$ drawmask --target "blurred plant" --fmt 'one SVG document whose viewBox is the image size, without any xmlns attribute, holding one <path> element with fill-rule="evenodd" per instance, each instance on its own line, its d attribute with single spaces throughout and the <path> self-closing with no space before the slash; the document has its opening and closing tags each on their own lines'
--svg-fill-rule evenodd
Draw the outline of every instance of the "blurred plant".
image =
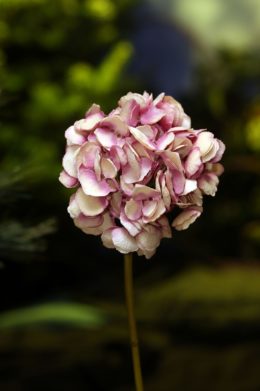
<svg viewBox="0 0 260 391">
<path fill-rule="evenodd" d="M 110 107 L 115 99 L 128 83 L 128 79 L 122 77 L 124 67 L 131 55 L 132 49 L 130 44 L 120 40 L 117 22 L 133 1 L 125 0 L 118 3 L 112 0 L 59 0 L 54 2 L 50 0 L 0 0 L 0 123 L 1 129 L 0 136 L 2 167 L 13 167 L 22 161 L 40 169 L 38 180 L 54 178 L 59 170 L 59 151 L 63 142 L 62 131 L 66 123 L 73 121 L 82 110 L 82 105 L 87 107 L 95 98 L 106 107 Z"/>
<path fill-rule="evenodd" d="M 0 261 L 12 260 L 27 259 L 45 251 L 46 249 L 46 242 L 44 238 L 47 235 L 53 234 L 56 230 L 56 222 L 54 218 L 48 218 L 39 222 L 26 222 L 22 214 L 17 213 L 17 209 L 21 209 L 22 204 L 26 209 L 26 205 L 30 204 L 31 198 L 25 189 L 23 184 L 26 177 L 26 171 L 15 170 L 14 172 L 10 173 L 1 172 L 0 179 L 0 206 L 3 212 L 2 213 L 0 221 Z"/>
</svg>

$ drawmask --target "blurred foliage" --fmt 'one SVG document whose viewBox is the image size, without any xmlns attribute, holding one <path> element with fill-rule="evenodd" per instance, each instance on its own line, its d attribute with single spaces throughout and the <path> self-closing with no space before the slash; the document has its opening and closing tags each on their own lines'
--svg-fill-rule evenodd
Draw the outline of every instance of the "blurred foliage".
<svg viewBox="0 0 260 391">
<path fill-rule="evenodd" d="M 70 123 L 83 116 L 85 111 L 93 101 L 103 105 L 106 110 L 112 107 L 118 97 L 127 87 L 127 79 L 122 83 L 123 70 L 132 53 L 131 45 L 120 38 L 117 23 L 131 2 L 127 0 L 123 0 L 118 3 L 114 0 L 22 0 L 0 0 L 0 124 L 1 166 L 8 169 L 17 165 L 26 164 L 39 168 L 38 181 L 56 177 L 60 168 L 60 157 L 62 149 L 64 132 Z"/>
<path fill-rule="evenodd" d="M 63 327 L 69 326 L 70 327 L 98 327 L 104 323 L 104 315 L 95 308 L 86 305 L 74 303 L 50 302 L 52 303 L 43 304 L 32 307 L 13 310 L 2 314 L 0 320 L 0 328 L 5 328 L 30 327 L 40 325 L 60 325 Z"/>
</svg>

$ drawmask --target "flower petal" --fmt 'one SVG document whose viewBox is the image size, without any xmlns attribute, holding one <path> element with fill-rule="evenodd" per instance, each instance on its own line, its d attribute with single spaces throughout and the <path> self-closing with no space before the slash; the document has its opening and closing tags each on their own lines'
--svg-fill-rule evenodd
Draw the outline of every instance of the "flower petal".
<svg viewBox="0 0 260 391">
<path fill-rule="evenodd" d="M 111 148 L 112 146 L 117 144 L 117 138 L 114 132 L 113 131 L 106 128 L 97 128 L 94 132 L 100 144 L 105 148 Z"/>
<path fill-rule="evenodd" d="M 128 201 L 127 200 L 125 207 L 125 213 L 127 218 L 131 220 L 138 220 L 140 217 L 142 213 L 142 203 L 141 201 L 137 201 L 133 199 L 132 199 Z"/>
<path fill-rule="evenodd" d="M 201 214 L 202 212 L 202 208 L 200 207 L 189 207 L 183 211 L 173 220 L 172 225 L 176 230 L 184 230 L 188 228 Z"/>
<path fill-rule="evenodd" d="M 160 193 L 159 191 L 147 186 L 143 185 L 136 184 L 133 191 L 132 196 L 135 200 L 145 200 L 151 198 L 155 199 L 159 199 L 160 197 Z"/>
<path fill-rule="evenodd" d="M 200 150 L 198 147 L 194 147 L 188 156 L 185 162 L 185 169 L 186 173 L 188 176 L 189 177 L 193 176 L 199 169 L 202 163 L 200 157 Z"/>
<path fill-rule="evenodd" d="M 85 137 L 81 134 L 77 132 L 74 126 L 70 126 L 65 132 L 65 136 L 67 140 L 67 144 L 70 145 L 81 145 L 86 141 L 86 137 Z"/>
<path fill-rule="evenodd" d="M 195 180 L 186 179 L 185 182 L 184 191 L 183 189 L 182 195 L 187 195 L 187 194 L 192 192 L 196 190 L 197 188 L 197 181 Z"/>
<path fill-rule="evenodd" d="M 85 194 L 81 188 L 76 192 L 75 198 L 78 205 L 82 213 L 86 216 L 96 216 L 102 213 L 107 206 L 108 202 L 106 198 L 104 197 L 95 197 L 88 195 Z"/>
<path fill-rule="evenodd" d="M 60 173 L 59 178 L 59 180 L 64 186 L 68 188 L 72 188 L 76 187 L 79 183 L 77 178 L 71 176 L 64 170 Z"/>
<path fill-rule="evenodd" d="M 104 158 L 101 158 L 101 167 L 102 173 L 105 178 L 115 178 L 117 174 L 117 169 L 115 165 L 112 161 L 111 159 L 102 157 Z"/>
<path fill-rule="evenodd" d="M 117 250 L 122 253 L 125 254 L 132 252 L 137 251 L 138 247 L 135 238 L 134 238 L 129 234 L 125 228 L 114 228 L 112 231 L 112 240 Z"/>
<path fill-rule="evenodd" d="M 72 145 L 74 146 L 69 146 L 67 147 L 66 152 L 63 158 L 62 162 L 64 170 L 71 176 L 73 177 L 77 177 L 76 160 L 76 158 L 80 148 L 77 146 Z"/>
<path fill-rule="evenodd" d="M 84 167 L 80 167 L 78 176 L 83 190 L 86 195 L 90 195 L 96 197 L 103 196 L 107 196 L 111 191 L 115 191 L 108 184 L 105 180 L 98 181 L 96 176 L 94 172 L 93 171 L 89 169 L 85 169 Z"/>
<path fill-rule="evenodd" d="M 148 124 L 154 124 L 161 120 L 165 113 L 164 112 L 164 111 L 158 108 L 153 105 L 150 105 L 150 107 L 142 113 L 140 117 L 140 121 L 143 125 Z"/>
<path fill-rule="evenodd" d="M 173 142 L 175 138 L 175 134 L 173 132 L 170 132 L 166 133 L 157 140 L 157 146 L 158 150 L 164 150 Z"/>
<path fill-rule="evenodd" d="M 139 128 L 129 127 L 130 131 L 134 138 L 138 141 L 148 149 L 153 150 L 155 150 L 155 146 L 149 139 Z"/>
</svg>

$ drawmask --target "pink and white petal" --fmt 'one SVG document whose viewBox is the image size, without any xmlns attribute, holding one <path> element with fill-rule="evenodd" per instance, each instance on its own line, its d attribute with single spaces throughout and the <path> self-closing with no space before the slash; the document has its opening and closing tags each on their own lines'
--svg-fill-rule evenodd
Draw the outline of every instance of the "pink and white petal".
<svg viewBox="0 0 260 391">
<path fill-rule="evenodd" d="M 78 146 L 73 146 L 68 146 L 66 150 L 66 152 L 63 158 L 62 163 L 64 170 L 71 176 L 76 178 L 77 177 L 77 173 L 76 164 L 77 155 L 80 149 Z"/>
<path fill-rule="evenodd" d="M 102 233 L 101 238 L 103 245 L 107 248 L 114 249 L 115 247 L 115 246 L 112 239 L 112 229 L 114 228 L 109 228 L 111 229 L 108 229 Z"/>
<path fill-rule="evenodd" d="M 67 144 L 70 145 L 81 145 L 86 141 L 86 137 L 85 137 L 81 134 L 77 132 L 74 126 L 70 126 L 65 132 L 65 137 L 67 140 Z"/>
<path fill-rule="evenodd" d="M 185 162 L 185 169 L 186 173 L 188 176 L 189 177 L 193 176 L 199 169 L 202 164 L 200 156 L 200 149 L 197 147 L 196 147 L 192 149 L 187 158 Z"/>
<path fill-rule="evenodd" d="M 181 159 L 185 158 L 190 152 L 192 149 L 192 141 L 188 139 L 189 138 L 176 136 L 174 141 L 173 143 L 172 150 L 179 153 Z"/>
<path fill-rule="evenodd" d="M 102 173 L 105 178 L 115 178 L 117 174 L 117 169 L 115 165 L 112 161 L 111 159 L 102 157 L 101 162 L 101 167 Z"/>
<path fill-rule="evenodd" d="M 200 207 L 189 207 L 183 211 L 173 220 L 172 225 L 178 231 L 187 229 L 201 214 L 202 212 L 202 208 Z"/>
<path fill-rule="evenodd" d="M 100 228 L 103 222 L 103 216 L 101 215 L 94 217 L 89 217 L 85 216 L 81 214 L 73 220 L 76 227 L 80 228 L 84 233 L 89 234 L 96 235 L 94 236 L 100 235 Z"/>
<path fill-rule="evenodd" d="M 173 142 L 175 138 L 175 134 L 173 132 L 170 132 L 166 133 L 158 139 L 156 145 L 157 143 L 157 149 L 160 150 L 164 150 Z"/>
<path fill-rule="evenodd" d="M 147 186 L 143 185 L 136 184 L 133 191 L 132 196 L 134 199 L 139 200 L 146 200 L 150 198 L 157 199 L 161 198 L 160 197 L 160 192 L 157 190 Z"/>
<path fill-rule="evenodd" d="M 96 176 L 94 172 L 91 170 L 83 168 L 85 167 L 80 167 L 79 169 L 79 173 L 78 177 L 81 184 L 83 190 L 86 195 L 90 195 L 95 197 L 99 197 L 106 196 L 112 191 L 115 191 L 108 184 L 105 180 L 98 181 Z"/>
<path fill-rule="evenodd" d="M 119 169 L 121 165 L 123 166 L 127 164 L 127 156 L 123 149 L 121 147 L 114 145 L 116 146 L 112 146 L 110 150 L 110 155 L 114 163 L 118 169 Z"/>
<path fill-rule="evenodd" d="M 195 180 L 186 179 L 185 182 L 184 191 L 183 189 L 182 195 L 186 195 L 196 190 L 198 186 L 197 185 L 197 181 Z"/>
<path fill-rule="evenodd" d="M 139 248 L 143 251 L 153 252 L 159 246 L 161 238 L 159 230 L 154 228 L 154 230 L 144 230 L 139 233 L 136 237 L 137 244 Z"/>
<path fill-rule="evenodd" d="M 155 150 L 155 145 L 149 139 L 140 129 L 132 127 L 129 127 L 130 131 L 134 138 L 148 149 L 151 150 Z"/>
<path fill-rule="evenodd" d="M 96 216 L 100 214 L 104 211 L 107 206 L 108 202 L 106 198 L 104 197 L 95 197 L 88 195 L 85 194 L 81 188 L 76 192 L 75 198 L 79 208 L 84 215 L 87 216 L 92 216 L 90 217 Z"/>
<path fill-rule="evenodd" d="M 142 126 L 138 126 L 137 129 L 141 131 L 145 136 L 147 136 L 148 139 L 154 139 L 155 135 L 155 133 L 152 126 L 148 125 L 140 125 Z"/>
<path fill-rule="evenodd" d="M 161 216 L 157 222 L 158 223 L 160 227 L 160 231 L 162 236 L 162 238 L 171 238 L 172 236 L 172 230 L 169 223 L 168 218 L 165 216 Z"/>
<path fill-rule="evenodd" d="M 112 240 L 115 247 L 118 251 L 124 254 L 130 253 L 138 250 L 138 247 L 135 238 L 130 235 L 125 228 L 116 228 L 112 229 Z"/>
<path fill-rule="evenodd" d="M 120 187 L 122 191 L 122 192 L 128 196 L 132 196 L 133 190 L 134 190 L 134 186 L 131 182 L 131 184 L 126 183 L 121 175 L 120 180 Z"/>
<path fill-rule="evenodd" d="M 152 215 L 146 217 L 145 215 L 143 218 L 143 222 L 146 223 L 151 222 L 155 222 L 159 217 L 163 215 L 166 210 L 163 200 L 162 199 L 158 201 L 154 212 Z"/>
<path fill-rule="evenodd" d="M 143 206 L 142 210 L 144 217 L 151 217 L 155 212 L 157 205 L 158 201 L 156 200 L 147 200 L 143 202 Z"/>
<path fill-rule="evenodd" d="M 97 144 L 90 142 L 86 142 L 80 149 L 78 155 L 77 153 L 76 165 L 78 169 L 82 164 L 85 168 L 94 168 L 94 167 L 96 156 L 98 153 L 100 156 L 100 152 L 101 148 Z"/>
<path fill-rule="evenodd" d="M 161 93 L 154 99 L 153 104 L 154 106 L 158 106 L 156 105 L 159 104 L 163 99 L 165 95 L 165 93 Z"/>
<path fill-rule="evenodd" d="M 218 140 L 214 139 L 212 143 L 212 147 L 211 148 L 202 158 L 202 162 L 204 163 L 209 161 L 213 161 L 220 147 Z"/>
<path fill-rule="evenodd" d="M 133 126 L 135 127 L 138 123 L 139 121 L 140 107 L 134 99 L 132 99 L 125 103 L 121 109 L 120 114 L 120 116 L 124 122 L 128 124 L 129 126 Z"/>
<path fill-rule="evenodd" d="M 198 136 L 196 141 L 194 145 L 197 147 L 199 147 L 201 154 L 201 156 L 204 156 L 211 150 L 214 138 L 214 137 L 213 133 L 206 131 L 202 131 Z"/>
<path fill-rule="evenodd" d="M 118 116 L 114 115 L 114 116 L 104 118 L 100 123 L 99 126 L 102 128 L 107 128 L 114 131 L 112 132 L 119 136 L 124 137 L 128 135 L 129 134 L 129 130 L 127 124 Z"/>
<path fill-rule="evenodd" d="M 140 232 L 142 228 L 140 222 L 136 221 L 137 222 L 131 221 L 126 217 L 126 216 L 123 210 L 122 209 L 120 216 L 120 222 L 124 228 L 128 231 L 130 235 L 135 236 Z"/>
<path fill-rule="evenodd" d="M 213 173 L 205 173 L 205 174 L 201 176 L 198 180 L 198 185 L 204 194 L 208 195 L 215 196 L 215 195 L 217 191 L 217 187 L 219 183 L 219 180 L 217 176 Z"/>
<path fill-rule="evenodd" d="M 60 173 L 59 178 L 59 180 L 64 186 L 68 188 L 72 188 L 77 187 L 79 183 L 77 178 L 71 176 L 64 170 Z"/>
<path fill-rule="evenodd" d="M 181 124 L 179 125 L 187 129 L 190 129 L 191 127 L 191 119 L 188 115 L 184 114 L 182 120 Z"/>
<path fill-rule="evenodd" d="M 152 104 L 142 113 L 140 117 L 140 121 L 143 125 L 150 124 L 154 124 L 161 120 L 165 113 L 164 112 L 164 111 L 156 107 Z"/>
<path fill-rule="evenodd" d="M 94 166 L 94 171 L 98 180 L 100 181 L 101 179 L 101 157 L 100 152 L 98 152 L 95 157 Z"/>
<path fill-rule="evenodd" d="M 221 140 L 217 139 L 216 139 L 219 145 L 219 148 L 213 160 L 212 159 L 212 163 L 216 163 L 220 161 L 224 153 L 226 148 L 224 143 Z"/>
<path fill-rule="evenodd" d="M 113 146 L 117 144 L 117 138 L 114 132 L 113 131 L 106 128 L 97 128 L 94 132 L 96 136 L 99 143 L 105 148 L 109 149 Z"/>
<path fill-rule="evenodd" d="M 141 181 L 145 178 L 152 168 L 153 162 L 149 159 L 145 158 L 141 158 L 140 163 L 140 172 L 139 181 Z"/>
<path fill-rule="evenodd" d="M 81 211 L 77 202 L 75 198 L 75 194 L 73 194 L 70 198 L 69 206 L 68 206 L 67 210 L 71 218 L 77 218 L 81 213 Z"/>
<path fill-rule="evenodd" d="M 125 212 L 126 217 L 130 220 L 134 220 L 134 221 L 138 220 L 141 216 L 142 212 L 142 203 L 141 201 L 137 201 L 133 199 L 130 199 L 130 200 L 126 202 L 124 210 Z"/>
<path fill-rule="evenodd" d="M 111 209 L 110 209 L 113 216 L 119 218 L 121 210 L 122 196 L 121 192 L 120 191 L 116 191 L 118 192 L 112 193 L 112 194 L 110 202 Z"/>
<path fill-rule="evenodd" d="M 179 153 L 166 150 L 164 152 L 163 150 L 160 154 L 168 167 L 174 170 L 179 170 L 177 171 L 183 172 L 183 166 L 180 157 Z"/>
<path fill-rule="evenodd" d="M 181 172 L 177 170 L 172 170 L 172 180 L 174 192 L 178 195 L 183 194 L 185 187 L 186 180 L 184 174 Z"/>
</svg>

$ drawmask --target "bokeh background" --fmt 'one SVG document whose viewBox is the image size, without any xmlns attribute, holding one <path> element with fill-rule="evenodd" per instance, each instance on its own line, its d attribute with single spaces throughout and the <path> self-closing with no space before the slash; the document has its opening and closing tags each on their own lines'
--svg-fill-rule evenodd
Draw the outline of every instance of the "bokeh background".
<svg viewBox="0 0 260 391">
<path fill-rule="evenodd" d="M 4 391 L 58 390 L 123 391 L 134 390 L 124 297 L 122 255 L 101 246 L 100 239 L 85 235 L 75 228 L 66 211 L 69 194 L 57 181 L 65 145 L 64 130 L 83 115 L 92 102 L 100 103 L 107 112 L 112 109 L 121 95 L 130 90 L 140 92 L 144 90 L 157 94 L 163 91 L 181 101 L 186 111 L 192 118 L 194 128 L 206 127 L 224 141 L 227 147 L 224 159 L 225 170 L 216 198 L 205 199 L 205 213 L 188 231 L 175 233 L 173 240 L 164 240 L 153 259 L 134 258 L 136 305 L 146 391 L 260 391 L 260 385 L 260 147 L 260 46 L 260 4 L 258 0 L 119 0 L 0 0 L 0 311 L 0 389 Z"/>
</svg>

